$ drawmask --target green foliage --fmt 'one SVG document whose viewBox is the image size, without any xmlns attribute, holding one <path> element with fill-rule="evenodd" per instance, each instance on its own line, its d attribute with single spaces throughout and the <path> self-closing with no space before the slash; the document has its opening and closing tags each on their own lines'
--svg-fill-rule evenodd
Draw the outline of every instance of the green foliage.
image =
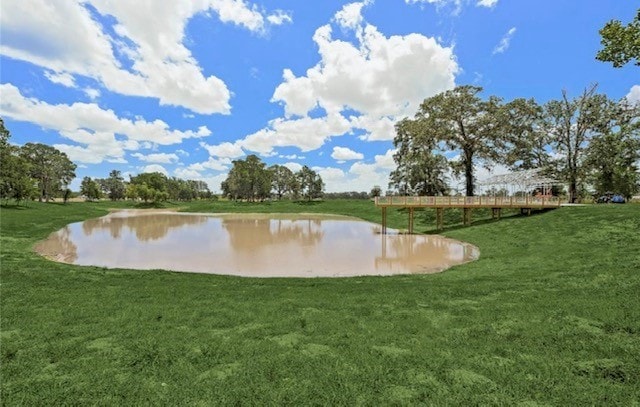
<svg viewBox="0 0 640 407">
<path fill-rule="evenodd" d="M 620 193 L 628 199 L 634 194 L 640 190 L 640 172 L 637 165 L 640 158 L 640 105 L 633 106 L 623 101 L 615 106 L 611 111 L 609 121 L 601 128 L 602 134 L 592 139 L 586 151 L 585 165 L 587 170 L 587 178 L 594 186 L 598 197 L 608 192 Z"/>
<path fill-rule="evenodd" d="M 446 173 L 448 169 L 448 162 L 443 155 L 434 153 L 438 139 L 430 134 L 424 134 L 425 128 L 420 120 L 403 119 L 395 125 L 396 135 L 394 139 L 394 146 L 397 150 L 393 157 L 397 165 L 397 169 L 391 172 L 389 187 L 394 189 L 402 195 L 442 195 L 448 192 Z"/>
<path fill-rule="evenodd" d="M 298 194 L 300 186 L 293 172 L 288 168 L 282 165 L 274 165 L 268 168 L 271 172 L 272 184 L 271 186 L 273 191 L 278 199 L 282 199 L 284 195 L 294 196 Z"/>
<path fill-rule="evenodd" d="M 68 186 L 75 176 L 76 165 L 68 159 L 67 155 L 53 147 L 39 143 L 26 143 L 20 150 L 20 154 L 26 161 L 29 165 L 29 176 L 37 182 L 39 193 L 39 201 L 45 200 L 48 201 L 60 193 Z"/>
<path fill-rule="evenodd" d="M 109 178 L 98 180 L 102 191 L 113 201 L 124 199 L 126 194 L 126 185 L 120 171 L 118 170 L 112 170 L 109 174 Z"/>
<path fill-rule="evenodd" d="M 370 195 L 371 198 L 380 197 L 382 194 L 382 189 L 380 186 L 376 185 L 371 189 Z"/>
<path fill-rule="evenodd" d="M 223 195 L 235 200 L 262 201 L 270 196 L 272 177 L 272 172 L 266 168 L 266 164 L 262 162 L 260 158 L 252 154 L 242 161 L 242 159 L 233 161 L 233 166 L 228 175 L 226 180 L 222 183 L 221 187 Z"/>
<path fill-rule="evenodd" d="M 624 26 L 620 21 L 616 20 L 609 21 L 599 32 L 601 36 L 601 43 L 604 48 L 597 53 L 596 59 L 605 62 L 610 62 L 617 68 L 621 67 L 635 60 L 634 64 L 640 67 L 640 8 L 635 18 L 628 25 Z"/>
<path fill-rule="evenodd" d="M 305 165 L 301 170 L 296 173 L 296 178 L 300 187 L 300 194 L 309 201 L 313 199 L 320 198 L 322 197 L 324 188 L 324 183 L 320 175 Z"/>
<path fill-rule="evenodd" d="M 100 185 L 97 181 L 90 178 L 86 176 L 82 180 L 80 188 L 80 193 L 85 196 L 86 199 L 90 201 L 100 199 L 102 193 L 100 189 Z"/>
</svg>

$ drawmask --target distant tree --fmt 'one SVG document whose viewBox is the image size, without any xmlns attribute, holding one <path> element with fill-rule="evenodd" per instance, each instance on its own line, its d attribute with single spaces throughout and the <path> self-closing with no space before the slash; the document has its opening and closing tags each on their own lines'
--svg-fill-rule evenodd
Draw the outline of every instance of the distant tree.
<svg viewBox="0 0 640 407">
<path fill-rule="evenodd" d="M 221 187 L 224 195 L 234 200 L 241 199 L 245 199 L 250 201 L 263 200 L 270 196 L 272 185 L 272 172 L 267 169 L 265 164 L 255 155 L 250 155 L 244 160 L 237 160 L 233 161 L 233 166 L 228 175 L 225 181 L 222 182 Z"/>
<path fill-rule="evenodd" d="M 272 174 L 272 190 L 275 194 L 278 199 L 282 199 L 283 196 L 287 194 L 293 193 L 297 186 L 297 183 L 293 172 L 288 168 L 282 165 L 274 165 L 268 168 Z"/>
<path fill-rule="evenodd" d="M 370 195 L 372 198 L 379 197 L 382 195 L 382 190 L 380 186 L 376 185 L 371 189 L 370 194 Z"/>
<path fill-rule="evenodd" d="M 567 182 L 569 189 L 569 202 L 577 202 L 586 176 L 585 153 L 590 140 L 596 135 L 601 133 L 609 121 L 613 103 L 604 95 L 596 94 L 597 85 L 593 85 L 585 90 L 582 95 L 574 99 L 569 99 L 566 91 L 562 91 L 562 100 L 551 100 L 544 105 L 543 128 L 548 135 L 550 144 L 559 158 L 555 160 L 555 171 L 557 177 Z"/>
<path fill-rule="evenodd" d="M 126 194 L 126 186 L 124 180 L 122 176 L 121 171 L 117 170 L 112 170 L 109 174 L 108 178 L 102 180 L 98 180 L 102 190 L 110 199 L 114 201 L 124 199 Z"/>
<path fill-rule="evenodd" d="M 39 201 L 46 200 L 47 202 L 62 190 L 68 186 L 75 176 L 76 165 L 68 159 L 67 155 L 53 147 L 39 143 L 26 143 L 20 150 L 20 155 L 29 163 L 29 175 L 37 182 L 39 193 Z"/>
<path fill-rule="evenodd" d="M 606 23 L 604 27 L 599 32 L 601 36 L 601 43 L 604 48 L 597 53 L 596 59 L 605 62 L 611 62 L 615 68 L 621 67 L 634 60 L 635 66 L 640 66 L 640 8 L 635 18 L 629 24 L 625 26 L 618 20 L 612 20 Z"/>
<path fill-rule="evenodd" d="M 602 129 L 602 134 L 596 135 L 587 146 L 585 164 L 588 173 L 587 178 L 594 186 L 598 195 L 602 195 L 609 191 L 621 194 L 629 198 L 640 189 L 640 172 L 638 168 L 638 162 L 640 162 L 640 115 L 640 106 L 630 104 L 624 99 L 610 110 L 610 119 Z"/>
<path fill-rule="evenodd" d="M 324 186 L 321 176 L 307 166 L 305 164 L 301 170 L 296 173 L 296 177 L 298 180 L 300 186 L 300 190 L 303 197 L 310 201 L 313 199 L 322 197 Z"/>
<path fill-rule="evenodd" d="M 80 187 L 80 193 L 86 197 L 86 199 L 90 201 L 98 199 L 101 197 L 101 192 L 99 183 L 86 175 L 82 180 Z"/>
</svg>

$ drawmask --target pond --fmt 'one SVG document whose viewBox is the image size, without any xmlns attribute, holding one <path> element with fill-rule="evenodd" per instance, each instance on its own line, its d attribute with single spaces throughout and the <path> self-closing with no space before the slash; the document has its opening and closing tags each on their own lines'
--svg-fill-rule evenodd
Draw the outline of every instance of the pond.
<svg viewBox="0 0 640 407">
<path fill-rule="evenodd" d="M 36 251 L 52 260 L 80 265 L 90 265 L 110 268 L 151 269 L 257 277 L 340 277 L 370 275 L 386 275 L 439 272 L 454 265 L 477 259 L 479 252 L 476 246 L 435 235 L 405 235 L 389 229 L 387 235 L 381 235 L 381 226 L 355 218 L 330 215 L 302 214 L 193 214 L 162 211 L 139 211 L 128 210 L 113 212 L 106 216 L 69 225 L 37 244 Z"/>
</svg>

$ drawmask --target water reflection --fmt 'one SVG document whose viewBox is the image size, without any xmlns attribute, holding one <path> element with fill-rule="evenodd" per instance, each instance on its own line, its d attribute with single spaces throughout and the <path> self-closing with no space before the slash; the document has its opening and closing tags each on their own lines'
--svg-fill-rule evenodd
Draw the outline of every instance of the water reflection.
<svg viewBox="0 0 640 407">
<path fill-rule="evenodd" d="M 474 246 L 433 235 L 381 235 L 379 226 L 356 219 L 321 215 L 253 215 L 240 214 L 212 215 L 122 211 L 100 218 L 69 225 L 38 245 L 37 250 L 53 259 L 76 264 L 137 269 L 158 269 L 261 277 L 276 276 L 335 276 L 380 275 L 438 272 L 453 265 L 476 259 L 479 254 Z"/>
</svg>

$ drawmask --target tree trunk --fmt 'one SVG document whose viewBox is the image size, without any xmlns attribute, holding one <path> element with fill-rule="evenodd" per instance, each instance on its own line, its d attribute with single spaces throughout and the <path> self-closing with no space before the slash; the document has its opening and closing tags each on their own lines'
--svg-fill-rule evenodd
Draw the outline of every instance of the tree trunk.
<svg viewBox="0 0 640 407">
<path fill-rule="evenodd" d="M 466 192 L 466 196 L 474 196 L 474 189 L 473 168 L 473 164 L 472 155 L 466 152 L 465 153 L 465 170 Z"/>
</svg>

